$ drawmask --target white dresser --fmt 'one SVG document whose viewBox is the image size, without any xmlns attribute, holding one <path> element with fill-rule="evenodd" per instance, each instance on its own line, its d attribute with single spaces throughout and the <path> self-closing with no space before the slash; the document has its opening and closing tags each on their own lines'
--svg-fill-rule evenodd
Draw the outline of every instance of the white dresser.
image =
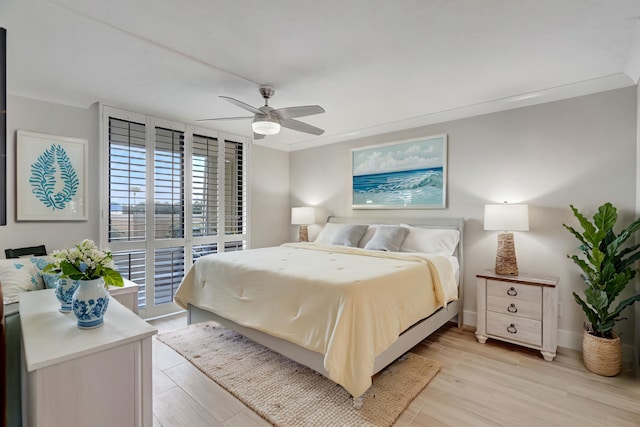
<svg viewBox="0 0 640 427">
<path fill-rule="evenodd" d="M 152 426 L 152 336 L 158 331 L 113 298 L 110 299 L 103 326 L 93 330 L 81 330 L 77 328 L 74 313 L 60 313 L 53 289 L 20 294 L 20 314 L 26 374 L 26 394 L 23 400 L 26 418 L 24 426 L 83 426 L 102 427 Z"/>
<path fill-rule="evenodd" d="M 485 343 L 488 337 L 540 350 L 545 360 L 550 361 L 556 356 L 558 329 L 558 317 L 557 310 L 558 300 L 556 286 L 558 282 L 558 277 L 526 275 L 511 276 L 497 275 L 493 270 L 476 275 L 477 281 L 477 323 L 476 338 L 481 343 Z"/>
</svg>

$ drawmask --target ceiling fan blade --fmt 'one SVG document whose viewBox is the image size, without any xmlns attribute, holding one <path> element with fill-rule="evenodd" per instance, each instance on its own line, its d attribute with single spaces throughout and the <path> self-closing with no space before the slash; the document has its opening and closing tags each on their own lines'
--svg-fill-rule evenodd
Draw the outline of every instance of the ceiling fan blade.
<svg viewBox="0 0 640 427">
<path fill-rule="evenodd" d="M 199 119 L 195 121 L 205 121 L 224 120 L 239 120 L 252 119 L 255 117 L 251 116 L 245 116 L 241 117 L 231 117 L 217 118 Z"/>
<path fill-rule="evenodd" d="M 265 135 L 256 133 L 254 131 L 253 136 L 254 141 L 256 139 L 261 139 L 265 138 Z"/>
<path fill-rule="evenodd" d="M 281 126 L 298 131 L 312 134 L 316 135 L 320 135 L 324 133 L 324 130 L 308 124 L 299 121 L 294 119 L 280 119 Z"/>
<path fill-rule="evenodd" d="M 264 114 L 263 112 L 256 108 L 250 105 L 236 99 L 230 97 L 224 96 L 220 96 L 220 98 L 222 98 L 232 103 L 237 106 L 242 108 L 255 114 Z"/>
<path fill-rule="evenodd" d="M 325 111 L 321 106 L 317 105 L 311 105 L 307 106 L 301 106 L 282 108 L 274 110 L 273 113 L 277 115 L 280 119 L 285 119 L 308 116 L 318 114 L 324 113 Z"/>
</svg>

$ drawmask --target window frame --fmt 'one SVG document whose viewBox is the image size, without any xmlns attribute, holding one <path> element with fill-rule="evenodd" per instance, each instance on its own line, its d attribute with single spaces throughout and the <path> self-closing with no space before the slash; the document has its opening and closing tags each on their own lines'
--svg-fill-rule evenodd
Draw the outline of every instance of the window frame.
<svg viewBox="0 0 640 427">
<path fill-rule="evenodd" d="M 226 243 L 231 242 L 244 241 L 244 249 L 250 248 L 250 211 L 249 170 L 251 147 L 249 138 L 222 132 L 212 129 L 159 118 L 101 104 L 100 125 L 100 235 L 99 246 L 113 251 L 128 250 L 144 250 L 146 259 L 145 268 L 145 307 L 139 308 L 139 315 L 144 318 L 156 317 L 182 310 L 174 301 L 155 306 L 153 280 L 155 273 L 155 249 L 178 247 L 184 247 L 184 275 L 192 265 L 194 248 L 204 245 L 217 244 L 217 252 L 224 252 Z M 146 240 L 119 242 L 109 242 L 109 211 L 110 207 L 109 180 L 109 117 L 145 124 L 146 174 L 145 202 L 146 206 Z M 184 174 L 182 182 L 184 189 L 184 236 L 159 239 L 155 236 L 154 164 L 156 127 L 176 130 L 184 133 Z M 217 184 L 218 190 L 217 235 L 193 237 L 193 134 L 218 139 L 218 151 L 217 166 L 219 171 Z M 225 145 L 227 141 L 242 144 L 242 176 L 245 202 L 244 233 L 240 234 L 226 235 L 225 228 Z"/>
</svg>

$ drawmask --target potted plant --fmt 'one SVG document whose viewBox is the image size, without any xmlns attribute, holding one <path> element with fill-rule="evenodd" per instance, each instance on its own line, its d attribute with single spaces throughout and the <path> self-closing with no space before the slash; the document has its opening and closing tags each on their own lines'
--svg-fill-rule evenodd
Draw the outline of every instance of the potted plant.
<svg viewBox="0 0 640 427">
<path fill-rule="evenodd" d="M 591 222 L 572 205 L 570 207 L 583 229 L 582 234 L 566 224 L 562 225 L 579 240 L 581 255 L 568 255 L 581 269 L 585 285 L 584 298 L 573 291 L 574 300 L 582 307 L 588 320 L 583 339 L 583 357 L 586 368 L 594 373 L 606 376 L 614 376 L 620 372 L 622 364 L 622 347 L 619 338 L 613 329 L 617 322 L 624 319 L 621 315 L 622 311 L 640 299 L 640 293 L 627 297 L 614 304 L 619 295 L 636 275 L 637 270 L 632 267 L 640 257 L 640 244 L 624 245 L 640 228 L 640 217 L 617 235 L 613 229 L 617 221 L 617 210 L 609 202 L 599 207 Z"/>
<path fill-rule="evenodd" d="M 77 286 L 73 291 L 71 305 L 72 310 L 78 321 L 78 327 L 82 329 L 89 329 L 102 326 L 104 314 L 108 308 L 109 296 L 106 286 L 123 286 L 123 279 L 121 275 L 115 268 L 112 252 L 99 250 L 93 241 L 86 239 L 71 249 L 52 252 L 52 263 L 45 267 L 44 273 L 57 270 L 61 272 L 60 276 L 62 280 L 67 278 L 69 282 L 77 282 Z M 58 281 L 58 287 L 62 286 L 62 282 Z"/>
</svg>

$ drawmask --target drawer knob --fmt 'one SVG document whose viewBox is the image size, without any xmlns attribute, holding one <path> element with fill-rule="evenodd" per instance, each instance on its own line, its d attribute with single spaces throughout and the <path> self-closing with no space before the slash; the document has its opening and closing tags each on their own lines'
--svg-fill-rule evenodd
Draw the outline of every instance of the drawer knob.
<svg viewBox="0 0 640 427">
<path fill-rule="evenodd" d="M 507 291 L 507 295 L 512 296 L 516 296 L 518 294 L 515 288 L 514 287 L 510 287 Z"/>
<path fill-rule="evenodd" d="M 512 303 L 507 309 L 510 313 L 517 313 L 518 311 L 517 307 Z"/>
<path fill-rule="evenodd" d="M 512 334 L 516 334 L 517 332 L 517 330 L 514 324 L 512 323 L 507 327 L 507 331 Z"/>
</svg>

